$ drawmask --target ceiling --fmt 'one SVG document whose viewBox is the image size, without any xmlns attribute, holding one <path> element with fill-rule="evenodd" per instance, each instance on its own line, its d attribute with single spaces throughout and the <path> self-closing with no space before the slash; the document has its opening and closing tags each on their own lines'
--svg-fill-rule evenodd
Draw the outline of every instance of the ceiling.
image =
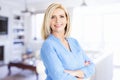
<svg viewBox="0 0 120 80">
<path fill-rule="evenodd" d="M 81 6 L 82 2 L 85 1 L 87 5 L 88 6 L 103 5 L 107 4 L 120 3 L 120 0 L 26 0 L 28 9 L 33 11 L 36 10 L 45 10 L 48 5 L 54 2 L 58 2 L 62 4 L 67 7 L 70 7 Z M 24 8 L 25 10 L 25 0 L 0 0 L 1 3 L 1 1 L 6 3 L 15 4 Z"/>
</svg>

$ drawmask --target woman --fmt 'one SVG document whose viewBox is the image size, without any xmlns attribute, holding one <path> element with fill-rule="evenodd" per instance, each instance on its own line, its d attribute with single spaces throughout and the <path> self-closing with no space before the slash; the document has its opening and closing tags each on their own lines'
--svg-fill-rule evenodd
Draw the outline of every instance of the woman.
<svg viewBox="0 0 120 80">
<path fill-rule="evenodd" d="M 69 15 L 67 11 L 61 4 L 53 3 L 47 9 L 45 13 L 42 30 L 42 36 L 45 41 L 44 42 L 41 49 L 41 57 L 45 66 L 46 70 L 47 77 L 46 80 L 82 80 L 88 78 L 93 75 L 94 71 L 94 65 L 91 61 L 84 53 L 79 44 L 77 40 L 74 39 L 69 36 L 70 30 L 70 19 Z"/>
</svg>

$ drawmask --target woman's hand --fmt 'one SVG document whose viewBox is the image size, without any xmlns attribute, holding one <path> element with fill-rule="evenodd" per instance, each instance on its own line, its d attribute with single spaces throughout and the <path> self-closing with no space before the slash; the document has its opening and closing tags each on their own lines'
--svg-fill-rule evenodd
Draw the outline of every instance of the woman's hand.
<svg viewBox="0 0 120 80">
<path fill-rule="evenodd" d="M 84 79 L 77 78 L 77 80 L 82 80 Z"/>
<path fill-rule="evenodd" d="M 90 65 L 90 61 L 85 61 L 84 65 L 86 66 Z"/>
<path fill-rule="evenodd" d="M 84 72 L 80 70 L 73 70 L 75 71 L 69 70 L 65 70 L 66 73 L 70 73 L 69 74 L 78 78 L 78 80 L 82 80 L 84 77 Z"/>
</svg>

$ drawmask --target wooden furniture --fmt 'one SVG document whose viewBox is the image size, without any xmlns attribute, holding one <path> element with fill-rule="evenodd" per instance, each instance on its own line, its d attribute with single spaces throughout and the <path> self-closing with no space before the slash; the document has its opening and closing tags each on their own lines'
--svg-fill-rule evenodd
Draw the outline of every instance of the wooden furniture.
<svg viewBox="0 0 120 80">
<path fill-rule="evenodd" d="M 9 72 L 8 75 L 12 74 L 11 73 L 11 67 L 15 67 L 23 69 L 27 69 L 32 71 L 35 72 L 36 76 L 36 79 L 38 80 L 38 75 L 39 75 L 36 69 L 36 66 L 23 63 L 24 62 L 11 62 L 8 64 L 8 68 Z"/>
</svg>

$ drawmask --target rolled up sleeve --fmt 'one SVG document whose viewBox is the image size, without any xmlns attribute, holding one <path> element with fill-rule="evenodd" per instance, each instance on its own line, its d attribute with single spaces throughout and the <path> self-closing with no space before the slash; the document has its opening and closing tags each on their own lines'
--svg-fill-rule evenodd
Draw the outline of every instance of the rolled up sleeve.
<svg viewBox="0 0 120 80">
<path fill-rule="evenodd" d="M 91 63 L 87 66 L 85 66 L 80 69 L 84 72 L 85 75 L 85 78 L 88 78 L 92 76 L 95 72 L 95 65 L 91 60 L 84 52 L 82 49 L 82 53 L 84 60 L 85 61 L 89 61 Z"/>
</svg>

